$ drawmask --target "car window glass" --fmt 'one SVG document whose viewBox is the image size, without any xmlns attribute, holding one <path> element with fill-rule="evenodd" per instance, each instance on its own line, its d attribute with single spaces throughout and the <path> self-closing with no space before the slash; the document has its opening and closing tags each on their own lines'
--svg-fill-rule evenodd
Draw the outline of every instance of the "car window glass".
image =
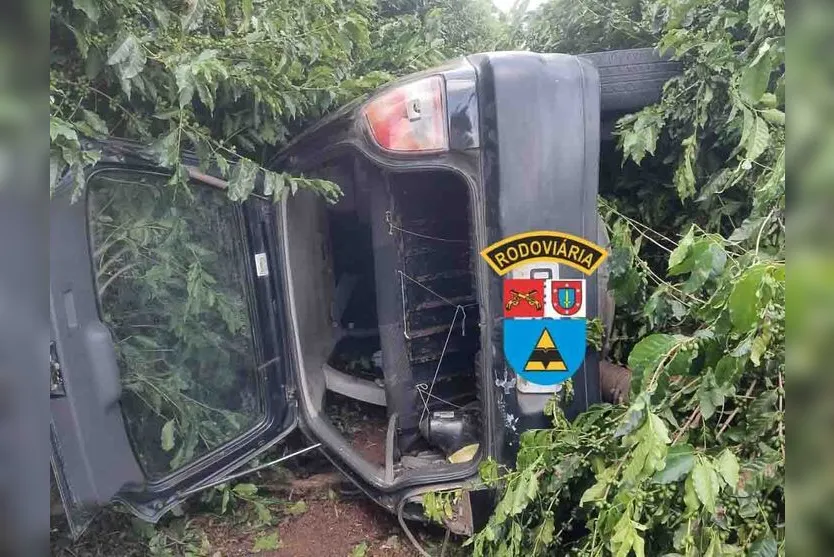
<svg viewBox="0 0 834 557">
<path fill-rule="evenodd" d="M 139 461 L 148 477 L 160 478 L 238 436 L 264 417 L 255 373 L 256 364 L 246 282 L 241 261 L 243 251 L 235 211 L 222 190 L 199 184 L 187 188 L 168 185 L 166 175 L 141 171 L 107 170 L 95 173 L 88 182 L 88 210 L 93 259 L 102 321 L 110 328 L 120 368 L 123 389 L 122 408 L 130 438 Z"/>
</svg>

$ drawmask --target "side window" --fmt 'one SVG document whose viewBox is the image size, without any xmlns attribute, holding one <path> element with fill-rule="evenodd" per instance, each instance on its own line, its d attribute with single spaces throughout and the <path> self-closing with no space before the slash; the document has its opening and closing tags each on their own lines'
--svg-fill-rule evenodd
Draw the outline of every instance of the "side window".
<svg viewBox="0 0 834 557">
<path fill-rule="evenodd" d="M 202 184 L 185 189 L 167 185 L 168 176 L 143 171 L 107 170 L 93 174 L 88 184 L 88 213 L 93 259 L 102 319 L 111 330 L 121 371 L 123 389 L 122 409 L 134 450 L 148 478 L 160 478 L 247 431 L 264 417 L 256 376 L 256 362 L 245 275 L 243 271 L 243 249 L 235 212 L 222 191 Z"/>
</svg>

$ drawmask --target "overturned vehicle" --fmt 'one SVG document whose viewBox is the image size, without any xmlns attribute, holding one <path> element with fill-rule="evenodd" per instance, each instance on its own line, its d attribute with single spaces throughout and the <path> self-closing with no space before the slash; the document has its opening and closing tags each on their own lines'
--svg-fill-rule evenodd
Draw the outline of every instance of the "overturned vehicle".
<svg viewBox="0 0 834 557">
<path fill-rule="evenodd" d="M 51 434 L 53 467 L 73 532 L 80 533 L 99 506 L 118 499 L 143 519 L 154 521 L 191 494 L 238 476 L 246 464 L 286 438 L 296 425 L 357 487 L 402 519 L 422 519 L 422 495 L 432 490 L 464 489 L 449 528 L 471 534 L 492 511 L 495 493 L 477 488 L 478 464 L 489 457 L 512 466 L 521 431 L 548 426 L 543 407 L 563 385 L 540 386 L 519 379 L 505 361 L 502 349 L 502 283 L 478 252 L 502 238 L 532 230 L 558 230 L 605 245 L 597 210 L 599 154 L 616 117 L 655 101 L 675 66 L 646 49 L 580 56 L 522 53 L 477 54 L 403 79 L 331 115 L 274 157 L 269 168 L 335 182 L 344 194 L 332 205 L 312 191 L 286 192 L 277 204 L 259 191 L 237 205 L 224 200 L 225 181 L 196 170 L 194 158 L 183 155 L 194 185 L 188 195 L 166 185 L 170 176 L 130 143 L 115 141 L 102 145 L 103 158 L 88 174 L 85 202 L 71 202 L 72 177 L 66 177 L 51 201 Z M 571 417 L 601 399 L 599 354 L 590 348 L 573 380 L 566 414 Z M 610 325 L 613 309 L 605 294 L 605 269 L 587 278 L 587 315 Z M 578 277 L 578 271 L 563 266 L 560 278 Z M 361 411 L 345 414 L 346 403 Z"/>
</svg>

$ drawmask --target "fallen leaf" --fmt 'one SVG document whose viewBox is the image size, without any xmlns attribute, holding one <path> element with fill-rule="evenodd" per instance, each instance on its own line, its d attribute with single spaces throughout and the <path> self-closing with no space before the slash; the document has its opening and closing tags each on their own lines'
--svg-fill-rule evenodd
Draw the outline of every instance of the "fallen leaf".
<svg viewBox="0 0 834 557">
<path fill-rule="evenodd" d="M 298 516 L 305 513 L 308 509 L 307 503 L 303 500 L 299 500 L 287 508 L 287 513 L 293 516 Z"/>
<path fill-rule="evenodd" d="M 274 550 L 279 549 L 282 545 L 277 532 L 271 534 L 260 536 L 256 539 L 251 552 L 257 553 L 263 551 Z"/>
</svg>

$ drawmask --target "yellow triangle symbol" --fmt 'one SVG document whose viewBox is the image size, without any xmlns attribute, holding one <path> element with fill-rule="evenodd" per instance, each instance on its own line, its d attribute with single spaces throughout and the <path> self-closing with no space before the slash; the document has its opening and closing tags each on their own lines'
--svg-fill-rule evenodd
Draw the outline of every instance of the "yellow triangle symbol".
<svg viewBox="0 0 834 557">
<path fill-rule="evenodd" d="M 555 344 L 552 339 L 547 329 L 544 329 L 535 347 L 539 349 L 555 349 Z"/>
<path fill-rule="evenodd" d="M 567 368 L 548 330 L 544 328 L 525 366 L 525 371 L 565 371 Z"/>
</svg>

